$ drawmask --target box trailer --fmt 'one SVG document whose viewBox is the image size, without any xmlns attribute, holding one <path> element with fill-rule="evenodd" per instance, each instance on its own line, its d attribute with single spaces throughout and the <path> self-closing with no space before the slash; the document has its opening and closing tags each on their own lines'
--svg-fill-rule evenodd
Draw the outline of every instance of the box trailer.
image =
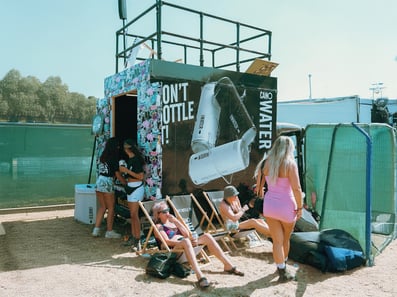
<svg viewBox="0 0 397 297">
<path fill-rule="evenodd" d="M 193 192 L 197 189 L 223 189 L 226 184 L 254 183 L 253 175 L 256 165 L 270 147 L 276 135 L 277 79 L 269 75 L 278 64 L 271 61 L 271 31 L 165 2 L 156 0 L 154 4 L 128 23 L 124 5 L 119 6 L 123 27 L 116 32 L 116 73 L 106 78 L 104 82 L 104 98 L 97 100 L 97 114 L 95 121 L 97 125 L 95 155 L 99 157 L 108 138 L 114 136 L 122 141 L 128 138 L 135 139 L 146 160 L 144 185 L 146 199 L 155 199 L 170 194 Z M 198 23 L 199 29 L 187 33 L 179 26 L 171 26 L 186 21 Z M 167 14 L 177 10 L 178 20 L 174 19 L 172 24 L 166 24 L 162 17 L 163 7 L 167 7 Z M 151 34 L 135 34 L 150 31 L 141 19 L 153 17 L 156 31 Z M 218 34 L 211 34 L 215 28 L 226 28 L 221 39 Z M 241 65 L 248 65 L 246 72 L 241 72 Z M 178 54 L 179 59 L 169 58 Z M 144 55 L 144 51 L 149 52 L 149 57 Z M 119 71 L 120 65 L 125 67 Z"/>
<path fill-rule="evenodd" d="M 145 175 L 145 194 L 148 199 L 159 198 L 167 194 L 186 192 L 192 192 L 196 189 L 222 189 L 226 184 L 254 183 L 253 176 L 256 164 L 263 156 L 264 152 L 270 148 L 276 132 L 277 79 L 273 77 L 164 61 L 156 59 L 148 59 L 105 79 L 105 98 L 97 100 L 97 113 L 103 121 L 103 133 L 97 136 L 96 155 L 101 153 L 104 143 L 109 137 L 114 136 L 122 141 L 128 138 L 135 139 L 146 160 Z"/>
</svg>

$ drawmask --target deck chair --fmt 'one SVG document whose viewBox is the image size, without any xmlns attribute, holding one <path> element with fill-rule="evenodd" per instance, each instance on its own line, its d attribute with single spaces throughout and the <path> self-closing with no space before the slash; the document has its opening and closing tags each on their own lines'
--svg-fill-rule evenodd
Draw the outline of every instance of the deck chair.
<svg viewBox="0 0 397 297">
<path fill-rule="evenodd" d="M 203 234 L 205 229 L 205 224 L 212 224 L 206 214 L 193 194 L 188 194 L 184 195 L 166 196 L 166 200 L 173 210 L 173 211 L 180 221 L 182 221 L 190 231 L 195 232 L 199 235 Z M 232 252 L 232 251 L 228 244 L 227 239 L 230 232 L 223 230 L 215 230 L 212 232 L 210 232 L 214 239 L 221 243 L 224 248 L 224 252 Z M 201 219 L 199 219 L 196 213 L 194 205 L 196 206 L 203 215 Z"/>
<path fill-rule="evenodd" d="M 203 191 L 203 194 L 209 205 L 211 210 L 211 215 L 210 213 L 209 218 L 213 224 L 208 226 L 214 226 L 216 220 L 221 230 L 227 230 L 225 223 L 221 215 L 219 210 L 220 204 L 223 199 L 223 191 L 215 191 L 209 192 Z M 241 229 L 235 232 L 231 232 L 229 236 L 232 240 L 232 244 L 233 248 L 237 249 L 237 250 L 242 248 L 238 248 L 234 242 L 235 240 L 245 238 L 253 239 L 258 243 L 254 246 L 258 246 L 264 244 L 264 242 L 255 229 Z"/>
<path fill-rule="evenodd" d="M 138 254 L 152 254 L 156 252 L 174 252 L 179 254 L 177 262 L 182 263 L 187 263 L 187 258 L 185 254 L 183 249 L 174 249 L 170 248 L 160 234 L 157 228 L 155 223 L 153 221 L 151 213 L 152 213 L 152 208 L 155 203 L 162 200 L 156 200 L 154 201 L 139 201 L 139 205 L 146 218 L 150 225 L 149 229 L 146 235 L 146 239 L 142 247 L 141 251 L 138 252 Z M 210 261 L 208 256 L 203 249 L 203 246 L 196 246 L 194 248 L 196 256 L 200 256 L 205 261 L 200 261 L 205 263 L 209 263 Z M 152 236 L 153 236 L 162 243 L 154 247 L 149 247 L 148 245 Z"/>
</svg>

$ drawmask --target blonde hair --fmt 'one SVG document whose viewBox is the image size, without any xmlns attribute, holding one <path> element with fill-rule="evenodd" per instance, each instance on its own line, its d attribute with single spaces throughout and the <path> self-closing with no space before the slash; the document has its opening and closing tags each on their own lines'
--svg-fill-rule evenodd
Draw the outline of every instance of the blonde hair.
<svg viewBox="0 0 397 297">
<path fill-rule="evenodd" d="M 289 167 L 295 163 L 294 154 L 295 146 L 291 138 L 287 136 L 279 136 L 274 142 L 272 147 L 268 153 L 266 160 L 268 170 L 269 182 L 275 184 L 279 175 L 281 171 L 287 172 Z"/>
<path fill-rule="evenodd" d="M 253 178 L 256 179 L 257 179 L 258 175 L 262 176 L 264 165 L 265 160 L 266 162 L 267 157 L 267 153 L 265 152 L 263 157 L 261 161 L 260 160 L 255 169 Z"/>
<path fill-rule="evenodd" d="M 160 223 L 159 214 L 164 207 L 164 206 L 168 208 L 168 206 L 166 202 L 164 201 L 160 201 L 155 203 L 152 208 L 153 218 L 154 223 Z"/>
</svg>

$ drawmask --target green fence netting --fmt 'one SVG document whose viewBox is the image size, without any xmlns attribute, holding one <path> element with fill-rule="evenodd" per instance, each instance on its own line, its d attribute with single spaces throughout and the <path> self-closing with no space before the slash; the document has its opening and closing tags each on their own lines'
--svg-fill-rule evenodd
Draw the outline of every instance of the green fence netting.
<svg viewBox="0 0 397 297">
<path fill-rule="evenodd" d="M 91 127 L 87 125 L 58 125 L 36 124 L 0 123 L 0 208 L 4 208 L 47 205 L 74 202 L 74 185 L 88 183 L 94 139 L 91 133 Z"/>
<path fill-rule="evenodd" d="M 307 126 L 305 138 L 305 172 L 306 194 L 310 198 L 315 192 L 316 199 L 314 205 L 309 198 L 308 204 L 321 214 L 320 226 L 321 230 L 333 228 L 347 231 L 357 239 L 364 250 L 370 241 L 371 250 L 367 254 L 367 258 L 371 258 L 383 249 L 396 235 L 396 138 L 394 129 L 387 125 L 381 124 L 359 124 L 358 127 L 368 134 L 372 142 L 372 151 L 369 158 L 371 163 L 370 185 L 366 176 L 368 168 L 367 156 L 368 148 L 366 138 L 353 124 L 316 124 Z M 367 191 L 370 191 L 370 231 L 366 230 L 366 217 L 368 207 L 366 203 Z"/>
</svg>

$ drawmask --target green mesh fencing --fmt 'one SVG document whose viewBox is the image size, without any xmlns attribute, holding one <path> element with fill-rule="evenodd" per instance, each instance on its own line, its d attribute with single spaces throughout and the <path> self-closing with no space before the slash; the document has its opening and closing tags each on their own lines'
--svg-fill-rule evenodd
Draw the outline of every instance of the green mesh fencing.
<svg viewBox="0 0 397 297">
<path fill-rule="evenodd" d="M 74 203 L 74 185 L 88 183 L 91 158 L 95 138 L 91 134 L 91 125 L 56 125 L 34 124 L 0 123 L 0 208 L 22 207 L 29 206 L 39 206 L 55 204 Z M 93 177 L 95 183 L 95 167 L 93 168 Z"/>
<path fill-rule="evenodd" d="M 321 214 L 320 229 L 326 229 L 333 228 L 345 230 L 355 237 L 360 243 L 364 251 L 370 240 L 371 250 L 367 257 L 371 257 L 379 252 L 396 236 L 396 138 L 393 128 L 383 124 L 363 124 L 357 125 L 368 133 L 372 141 L 372 154 L 370 158 L 372 165 L 371 184 L 367 186 L 371 193 L 371 223 L 370 238 L 366 238 L 366 207 L 367 180 L 366 176 L 367 168 L 367 144 L 365 136 L 351 124 L 316 124 L 307 126 L 305 140 L 305 172 L 306 194 L 310 198 L 312 193 L 316 193 L 316 200 L 314 205 L 310 199 L 306 202 Z"/>
</svg>

